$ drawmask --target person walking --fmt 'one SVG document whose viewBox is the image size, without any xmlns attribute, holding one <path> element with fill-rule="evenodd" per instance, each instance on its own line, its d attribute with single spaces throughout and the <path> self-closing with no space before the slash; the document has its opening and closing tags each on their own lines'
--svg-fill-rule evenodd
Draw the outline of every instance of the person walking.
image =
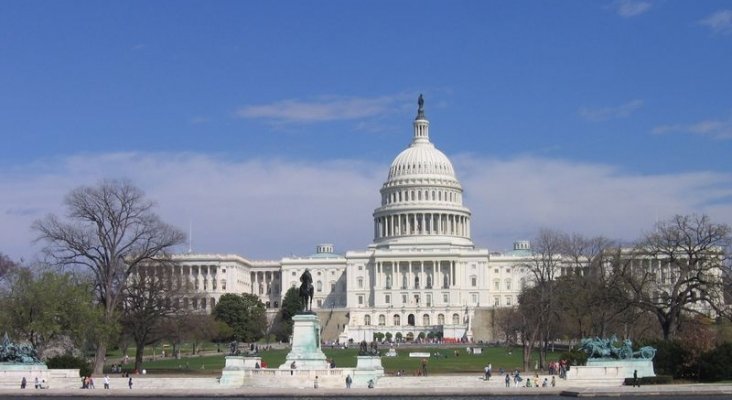
<svg viewBox="0 0 732 400">
<path fill-rule="evenodd" d="M 634 370 L 633 377 L 633 387 L 640 387 L 640 383 L 639 382 L 637 370 Z"/>
<path fill-rule="evenodd" d="M 511 379 L 509 374 L 507 373 L 505 377 L 505 384 L 506 388 L 510 388 L 510 383 Z"/>
<path fill-rule="evenodd" d="M 349 389 L 350 389 L 352 383 L 352 379 L 349 373 L 346 378 L 345 380 L 346 384 L 346 388 Z"/>
<path fill-rule="evenodd" d="M 316 376 L 314 382 L 314 389 L 317 389 L 319 387 L 318 376 Z"/>
<path fill-rule="evenodd" d="M 129 389 L 132 389 L 133 385 L 133 381 L 132 377 L 129 377 L 128 382 Z"/>
<path fill-rule="evenodd" d="M 110 379 L 108 375 L 105 375 L 104 378 L 104 389 L 109 389 Z"/>
<path fill-rule="evenodd" d="M 21 389 L 25 389 L 27 384 L 26 378 L 24 377 L 22 377 L 21 384 Z"/>
</svg>

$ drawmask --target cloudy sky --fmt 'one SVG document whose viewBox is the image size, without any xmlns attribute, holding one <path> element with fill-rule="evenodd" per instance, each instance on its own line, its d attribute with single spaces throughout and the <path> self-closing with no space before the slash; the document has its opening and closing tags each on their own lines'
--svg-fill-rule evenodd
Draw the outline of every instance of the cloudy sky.
<svg viewBox="0 0 732 400">
<path fill-rule="evenodd" d="M 0 9 L 0 252 L 28 260 L 39 252 L 30 224 L 49 213 L 63 214 L 62 201 L 68 190 L 106 178 L 129 178 L 155 200 L 162 218 L 186 230 L 192 225 L 192 248 L 199 252 L 235 253 L 255 260 L 313 253 L 316 243 L 333 242 L 337 251 L 366 248 L 372 238 L 371 216 L 392 160 L 410 141 L 417 96 L 423 92 L 432 141 L 452 159 L 465 190 L 465 201 L 473 213 L 473 235 L 477 246 L 503 251 L 515 240 L 531 238 L 543 227 L 631 241 L 674 213 L 707 213 L 717 222 L 732 222 L 732 3 L 725 1 L 417 1 L 280 1 L 274 2 L 206 1 L 2 1 Z"/>
</svg>

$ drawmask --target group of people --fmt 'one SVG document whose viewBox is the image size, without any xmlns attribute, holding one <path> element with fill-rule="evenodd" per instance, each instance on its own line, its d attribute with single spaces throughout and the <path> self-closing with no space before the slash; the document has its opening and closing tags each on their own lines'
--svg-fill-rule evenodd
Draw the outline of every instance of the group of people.
<svg viewBox="0 0 732 400">
<path fill-rule="evenodd" d="M 49 387 L 48 386 L 45 379 L 41 380 L 40 381 L 38 377 L 35 377 L 34 381 L 34 385 L 35 389 L 46 389 Z M 25 389 L 27 385 L 27 381 L 25 377 L 22 377 L 21 383 L 20 387 L 22 388 L 20 389 Z"/>
<path fill-rule="evenodd" d="M 569 369 L 569 364 L 567 360 L 561 360 L 559 361 L 554 361 L 550 362 L 548 367 L 548 371 L 550 375 L 559 375 L 559 378 L 566 379 L 566 373 Z"/>
<path fill-rule="evenodd" d="M 507 388 L 511 386 L 511 380 L 514 384 L 514 387 L 518 387 L 522 386 L 527 387 L 555 387 L 556 385 L 556 378 L 553 374 L 550 381 L 545 377 L 543 381 L 539 384 L 540 378 L 536 373 L 532 382 L 532 378 L 526 378 L 526 383 L 522 384 L 523 380 L 518 369 L 516 369 L 512 378 L 510 374 L 507 373 L 505 376 L 505 385 Z"/>
</svg>

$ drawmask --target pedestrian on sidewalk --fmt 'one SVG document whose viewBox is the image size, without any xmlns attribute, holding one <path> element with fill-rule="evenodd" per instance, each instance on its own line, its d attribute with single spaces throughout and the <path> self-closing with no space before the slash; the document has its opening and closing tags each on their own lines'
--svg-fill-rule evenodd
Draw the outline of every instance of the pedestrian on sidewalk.
<svg viewBox="0 0 732 400">
<path fill-rule="evenodd" d="M 132 377 L 129 377 L 128 383 L 129 389 L 132 389 L 133 385 L 133 382 Z"/>
</svg>

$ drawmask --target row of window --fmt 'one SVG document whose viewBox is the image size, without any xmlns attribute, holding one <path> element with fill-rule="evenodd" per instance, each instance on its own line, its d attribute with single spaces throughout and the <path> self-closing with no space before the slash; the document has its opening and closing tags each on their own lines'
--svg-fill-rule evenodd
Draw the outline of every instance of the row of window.
<svg viewBox="0 0 732 400">
<path fill-rule="evenodd" d="M 437 190 L 405 190 L 401 191 L 393 192 L 386 196 L 382 203 L 382 205 L 395 203 L 405 201 L 419 201 L 423 200 L 430 201 L 440 201 L 455 202 L 459 199 L 459 194 L 453 191 Z"/>
<path fill-rule="evenodd" d="M 426 313 L 422 315 L 422 326 L 431 326 L 431 319 L 430 315 Z M 392 324 L 395 326 L 400 326 L 402 318 L 400 314 L 394 314 L 392 317 Z M 384 314 L 378 314 L 378 326 L 385 326 L 387 316 Z M 441 313 L 437 315 L 437 325 L 445 325 L 445 315 Z M 409 314 L 407 317 L 407 325 L 415 326 L 415 318 L 414 314 Z M 456 325 L 460 323 L 460 317 L 458 313 L 454 313 L 452 316 L 452 324 Z M 367 326 L 371 326 L 371 315 L 365 315 L 363 323 Z"/>
</svg>

